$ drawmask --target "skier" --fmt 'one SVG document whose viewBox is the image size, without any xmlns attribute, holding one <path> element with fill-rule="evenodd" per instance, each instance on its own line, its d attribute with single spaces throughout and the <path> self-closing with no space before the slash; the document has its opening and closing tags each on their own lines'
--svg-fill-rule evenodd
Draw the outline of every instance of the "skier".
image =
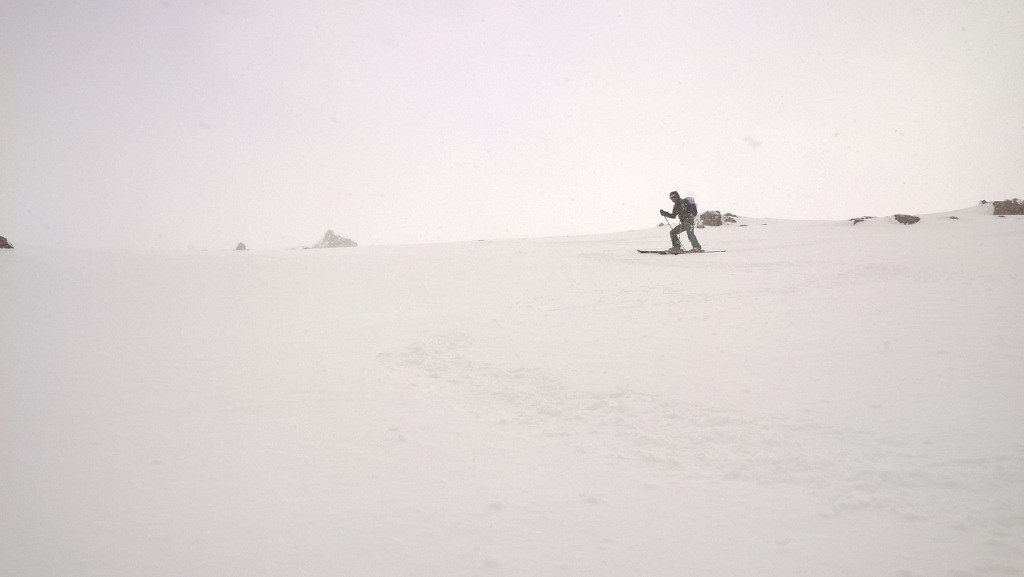
<svg viewBox="0 0 1024 577">
<path fill-rule="evenodd" d="M 668 195 L 674 204 L 672 213 L 661 210 L 660 214 L 667 218 L 678 218 L 680 223 L 670 230 L 670 235 L 672 246 L 667 252 L 674 253 L 694 252 L 698 253 L 703 252 L 694 232 L 695 218 L 698 213 L 693 197 L 680 198 L 678 192 L 673 191 Z M 687 251 L 681 248 L 679 236 L 684 229 L 693 250 Z"/>
</svg>

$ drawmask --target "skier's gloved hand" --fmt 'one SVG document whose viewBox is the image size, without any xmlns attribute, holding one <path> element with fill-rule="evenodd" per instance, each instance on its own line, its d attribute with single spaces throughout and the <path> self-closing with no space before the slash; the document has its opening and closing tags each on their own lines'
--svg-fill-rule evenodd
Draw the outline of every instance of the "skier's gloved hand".
<svg viewBox="0 0 1024 577">
<path fill-rule="evenodd" d="M 660 210 L 660 212 L 661 216 L 665 217 L 669 217 L 670 215 L 670 213 L 669 213 L 664 210 Z"/>
</svg>

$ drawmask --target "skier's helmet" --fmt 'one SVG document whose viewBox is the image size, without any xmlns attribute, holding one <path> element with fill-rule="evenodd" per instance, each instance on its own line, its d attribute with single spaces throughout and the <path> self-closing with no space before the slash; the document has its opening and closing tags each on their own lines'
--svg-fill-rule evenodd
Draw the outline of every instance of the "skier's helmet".
<svg viewBox="0 0 1024 577">
<path fill-rule="evenodd" d="M 669 193 L 670 200 L 671 199 L 678 200 L 679 198 L 679 194 L 677 191 L 673 191 Z"/>
</svg>

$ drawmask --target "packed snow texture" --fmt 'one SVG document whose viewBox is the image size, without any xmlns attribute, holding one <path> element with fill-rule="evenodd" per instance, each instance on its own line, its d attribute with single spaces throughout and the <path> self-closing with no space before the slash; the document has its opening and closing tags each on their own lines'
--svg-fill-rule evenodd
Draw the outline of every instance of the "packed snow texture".
<svg viewBox="0 0 1024 577">
<path fill-rule="evenodd" d="M 148 254 L 22 248 L 0 254 L 0 448 L 0 574 L 14 576 L 537 576 L 975 576 L 1024 574 L 1024 217 L 994 218 L 989 207 L 977 207 L 904 226 L 889 217 L 859 223 L 740 219 L 737 225 L 697 230 L 703 247 L 726 253 L 670 256 L 636 254 L 635 248 L 667 248 L 667 227 L 599 236 L 311 251 Z"/>
</svg>

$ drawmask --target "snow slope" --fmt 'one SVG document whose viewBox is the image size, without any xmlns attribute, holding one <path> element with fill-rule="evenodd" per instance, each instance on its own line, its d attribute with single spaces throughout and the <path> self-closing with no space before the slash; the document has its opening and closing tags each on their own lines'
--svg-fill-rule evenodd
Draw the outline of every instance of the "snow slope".
<svg viewBox="0 0 1024 577">
<path fill-rule="evenodd" d="M 633 249 L 667 247 L 666 227 L 603 236 L 311 251 L 138 254 L 19 249 L 0 253 L 0 574 L 11 576 L 548 576 L 857 576 L 1018 575 L 1024 573 L 1024 265 L 1024 217 L 995 218 L 978 206 L 906 226 L 881 218 L 858 224 L 741 219 L 741 225 L 697 230 L 704 247 L 727 253 L 677 256 L 639 255 Z"/>
</svg>

